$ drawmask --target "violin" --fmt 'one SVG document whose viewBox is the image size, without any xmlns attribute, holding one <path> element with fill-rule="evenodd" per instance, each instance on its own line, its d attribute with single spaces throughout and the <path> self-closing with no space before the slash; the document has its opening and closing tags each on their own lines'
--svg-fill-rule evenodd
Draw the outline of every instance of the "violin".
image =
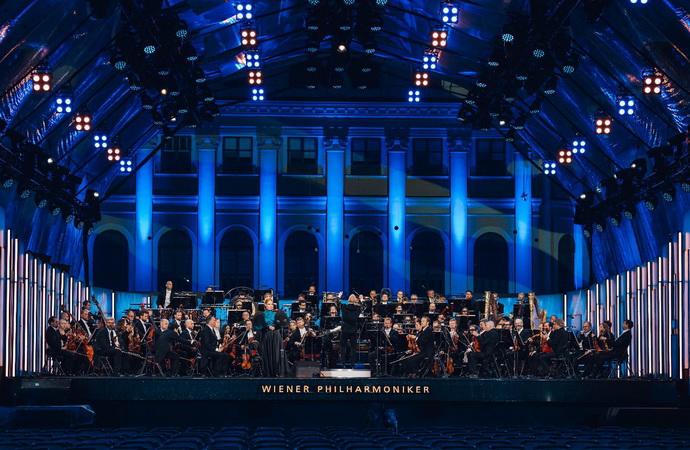
<svg viewBox="0 0 690 450">
<path fill-rule="evenodd" d="M 553 350 L 548 343 L 548 338 L 546 334 L 542 333 L 541 336 L 541 352 L 544 353 L 553 353 Z"/>
<path fill-rule="evenodd" d="M 445 369 L 448 374 L 453 374 L 455 370 L 454 367 L 453 362 L 454 362 L 450 355 L 448 355 L 446 361 L 446 367 Z"/>
<path fill-rule="evenodd" d="M 68 333 L 67 348 L 68 351 L 76 352 L 81 345 L 83 347 L 84 353 L 92 366 L 94 363 L 94 350 L 93 345 L 88 344 L 89 340 L 85 330 L 84 330 L 79 326 L 77 326 L 75 331 L 70 330 Z M 60 305 L 60 311 L 67 313 L 71 321 L 77 324 L 79 323 L 74 316 L 66 309 L 65 305 Z"/>
<path fill-rule="evenodd" d="M 414 353 L 420 353 L 420 349 L 418 345 L 417 344 L 416 336 L 412 334 L 408 334 L 407 337 L 408 345 L 408 349 L 412 351 Z"/>
<path fill-rule="evenodd" d="M 481 351 L 481 345 L 479 341 L 478 336 L 474 336 L 472 337 L 471 346 L 474 352 L 480 353 Z"/>
</svg>

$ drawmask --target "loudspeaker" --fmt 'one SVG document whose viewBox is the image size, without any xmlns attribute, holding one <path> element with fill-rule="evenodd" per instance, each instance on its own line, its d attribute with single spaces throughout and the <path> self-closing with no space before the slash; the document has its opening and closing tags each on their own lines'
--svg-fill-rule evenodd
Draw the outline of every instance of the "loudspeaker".
<svg viewBox="0 0 690 450">
<path fill-rule="evenodd" d="M 311 378 L 320 374 L 320 361 L 296 361 L 295 364 L 295 376 L 298 378 Z"/>
</svg>

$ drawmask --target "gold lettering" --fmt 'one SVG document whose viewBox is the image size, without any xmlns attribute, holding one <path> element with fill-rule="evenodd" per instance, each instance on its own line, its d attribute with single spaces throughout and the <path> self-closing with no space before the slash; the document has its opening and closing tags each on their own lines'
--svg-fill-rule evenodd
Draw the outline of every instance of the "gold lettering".
<svg viewBox="0 0 690 450">
<path fill-rule="evenodd" d="M 397 386 L 393 386 L 393 393 L 400 393 L 400 388 Z"/>
<path fill-rule="evenodd" d="M 362 393 L 362 388 L 360 386 L 356 386 L 355 393 Z"/>
<path fill-rule="evenodd" d="M 294 390 L 294 386 L 290 385 L 286 386 L 286 392 L 288 393 L 292 393 Z"/>
<path fill-rule="evenodd" d="M 279 385 L 278 388 L 278 392 L 280 393 L 284 393 L 284 390 L 285 386 L 283 385 Z"/>
<path fill-rule="evenodd" d="M 390 393 L 391 389 L 390 386 L 384 386 L 383 391 L 383 392 L 387 394 Z"/>
<path fill-rule="evenodd" d="M 353 391 L 353 386 L 347 386 L 346 388 L 346 392 L 348 393 L 352 393 Z"/>
<path fill-rule="evenodd" d="M 323 389 L 324 387 L 320 385 L 318 386 L 317 387 L 317 393 L 320 393 Z"/>
<path fill-rule="evenodd" d="M 381 393 L 381 387 L 379 386 L 372 386 L 371 389 L 372 389 L 372 393 L 378 394 Z"/>
<path fill-rule="evenodd" d="M 263 393 L 270 393 L 271 391 L 271 386 L 263 385 L 261 387 Z"/>
<path fill-rule="evenodd" d="M 309 387 L 308 385 L 304 385 L 303 388 L 303 392 L 305 393 L 309 393 L 310 391 L 309 392 Z"/>
<path fill-rule="evenodd" d="M 425 386 L 423 387 L 424 391 L 425 394 L 429 394 L 429 387 L 427 386 Z"/>
</svg>

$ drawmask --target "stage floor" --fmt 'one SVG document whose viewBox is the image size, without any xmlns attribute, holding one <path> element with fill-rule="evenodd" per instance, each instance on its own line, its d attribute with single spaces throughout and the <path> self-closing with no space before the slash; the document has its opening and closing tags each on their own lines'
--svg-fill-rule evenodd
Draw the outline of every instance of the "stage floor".
<svg viewBox="0 0 690 450">
<path fill-rule="evenodd" d="M 95 412 L 98 426 L 133 426 L 140 423 L 149 426 L 235 425 L 256 426 L 267 423 L 283 426 L 304 426 L 306 418 L 296 411 L 308 411 L 309 426 L 325 426 L 349 423 L 353 426 L 365 426 L 368 412 L 375 404 L 394 409 L 401 423 L 413 425 L 453 425 L 459 422 L 480 426 L 520 423 L 527 425 L 550 424 L 554 425 L 649 424 L 651 420 L 659 427 L 689 419 L 684 385 L 671 381 L 631 380 L 541 380 L 537 379 L 391 378 L 328 379 L 324 378 L 254 378 L 68 377 L 52 378 L 39 377 L 9 379 L 12 403 L 16 406 L 39 405 L 89 405 Z M 179 411 L 188 411 L 183 417 Z"/>
</svg>

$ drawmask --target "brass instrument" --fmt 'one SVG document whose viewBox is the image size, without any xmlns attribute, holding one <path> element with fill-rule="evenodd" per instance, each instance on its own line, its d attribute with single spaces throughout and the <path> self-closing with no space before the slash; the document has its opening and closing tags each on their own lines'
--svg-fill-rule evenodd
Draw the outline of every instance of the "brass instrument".
<svg viewBox="0 0 690 450">
<path fill-rule="evenodd" d="M 533 330 L 536 325 L 534 322 L 536 305 L 535 302 L 536 300 L 535 293 L 533 292 L 528 293 L 529 312 L 530 316 L 531 327 Z"/>
<path fill-rule="evenodd" d="M 485 306 L 484 311 L 483 318 L 488 319 L 489 317 L 490 310 L 490 306 L 491 292 L 489 291 L 485 291 L 485 297 L 484 295 L 485 301 Z"/>
</svg>

